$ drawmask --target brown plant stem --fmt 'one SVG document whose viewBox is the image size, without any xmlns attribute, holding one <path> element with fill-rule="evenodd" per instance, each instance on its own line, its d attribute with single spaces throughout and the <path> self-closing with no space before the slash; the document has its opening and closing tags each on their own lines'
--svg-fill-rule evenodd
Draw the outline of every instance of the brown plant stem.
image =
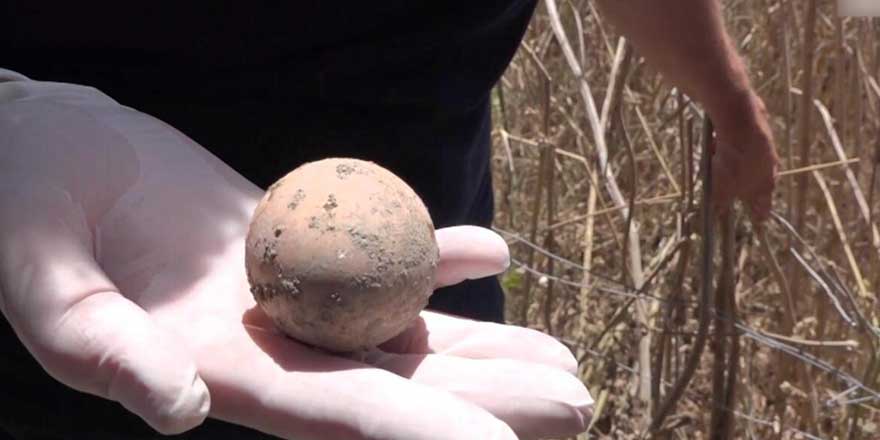
<svg viewBox="0 0 880 440">
<path fill-rule="evenodd" d="M 802 67 L 803 72 L 802 91 L 800 106 L 800 118 L 798 127 L 799 161 L 801 167 L 809 166 L 811 160 L 812 128 L 813 70 L 816 34 L 817 0 L 808 0 L 805 10 L 805 19 L 803 25 Z M 806 213 L 809 181 L 806 174 L 799 174 L 797 178 L 797 192 L 795 193 L 793 223 L 796 230 L 802 231 L 806 222 Z M 792 261 L 789 267 L 790 274 L 789 279 L 791 292 L 802 292 L 803 276 Z M 814 421 L 810 412 L 805 405 L 799 405 L 797 411 L 804 422 L 812 425 Z M 777 418 L 782 422 L 785 418 L 785 394 L 780 394 L 777 403 Z M 782 372 L 782 378 L 791 382 L 795 375 L 795 371 L 788 369 Z M 783 330 L 791 332 L 790 327 Z"/>
<path fill-rule="evenodd" d="M 734 409 L 734 399 L 739 350 L 733 314 L 735 303 L 735 273 L 736 269 L 735 240 L 735 222 L 732 210 L 722 216 L 720 224 L 720 237 L 721 263 L 718 284 L 715 290 L 715 299 L 716 311 L 714 319 L 714 338 L 713 351 L 714 357 L 712 386 L 713 392 L 712 397 L 713 401 L 709 434 L 711 439 L 728 440 L 732 432 L 732 413 Z"/>
<path fill-rule="evenodd" d="M 699 363 L 706 344 L 710 319 L 710 311 L 712 307 L 710 294 L 712 279 L 712 256 L 714 252 L 713 211 L 711 196 L 712 186 L 712 176 L 709 146 L 714 131 L 711 121 L 705 116 L 703 130 L 703 159 L 702 163 L 703 179 L 703 198 L 702 211 L 703 229 L 701 261 L 701 280 L 698 330 L 691 351 L 681 374 L 671 388 L 669 393 L 661 403 L 648 428 L 648 434 L 652 434 L 660 430 L 666 418 L 674 408 L 689 384 Z"/>
</svg>

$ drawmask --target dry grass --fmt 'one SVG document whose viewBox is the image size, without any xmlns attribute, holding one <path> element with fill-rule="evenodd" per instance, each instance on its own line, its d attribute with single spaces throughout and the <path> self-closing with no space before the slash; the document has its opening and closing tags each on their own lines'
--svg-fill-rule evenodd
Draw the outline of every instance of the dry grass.
<svg viewBox="0 0 880 440">
<path fill-rule="evenodd" d="M 582 360 L 580 375 L 597 399 L 596 416 L 585 438 L 756 438 L 880 439 L 880 328 L 877 287 L 880 282 L 880 236 L 878 232 L 880 145 L 880 19 L 838 19 L 831 1 L 724 0 L 728 28 L 749 64 L 753 81 L 769 108 L 784 169 L 774 200 L 775 217 L 759 232 L 740 213 L 713 228 L 716 245 L 708 259 L 701 212 L 703 119 L 699 105 L 669 85 L 617 36 L 588 0 L 541 3 L 522 46 L 495 93 L 494 170 L 497 212 L 495 225 L 511 246 L 514 266 L 503 278 L 509 294 L 507 319 L 549 332 L 570 346 Z M 699 329 L 708 329 L 706 352 L 695 358 L 700 341 Z M 814 37 L 804 34 L 815 2 Z M 696 359 L 693 379 L 685 380 L 689 358 Z"/>
</svg>

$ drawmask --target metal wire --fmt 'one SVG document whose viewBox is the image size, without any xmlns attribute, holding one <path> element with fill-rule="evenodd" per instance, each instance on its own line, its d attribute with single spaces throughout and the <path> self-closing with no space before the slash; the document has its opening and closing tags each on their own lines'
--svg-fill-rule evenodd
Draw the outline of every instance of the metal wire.
<svg viewBox="0 0 880 440">
<path fill-rule="evenodd" d="M 785 343 L 756 331 L 743 323 L 718 314 L 717 310 L 713 307 L 710 312 L 720 319 L 732 322 L 743 335 L 768 348 L 780 351 L 809 364 L 839 380 L 848 386 L 861 391 L 864 395 L 850 400 L 829 399 L 824 402 L 828 406 L 854 404 L 875 400 L 880 401 L 880 393 L 860 381 L 853 376 L 797 347 Z M 611 284 L 611 286 L 599 284 L 587 285 L 537 270 L 512 257 L 511 262 L 518 267 L 537 276 L 551 279 L 555 282 L 577 288 L 588 288 L 621 297 L 650 299 L 662 303 L 671 303 L 666 299 L 643 291 L 649 287 L 647 283 L 639 289 L 634 289 L 607 275 L 597 272 L 549 251 L 514 233 L 495 227 L 495 231 L 533 249 L 541 254 L 562 264 L 588 273 L 605 283 Z M 773 213 L 773 218 L 779 220 L 786 230 L 806 244 L 802 237 L 778 214 Z M 837 302 L 838 311 L 847 323 L 853 323 L 852 319 Z M 680 299 L 677 303 L 691 306 L 697 306 L 696 301 Z M 816 273 L 802 257 L 799 261 L 805 270 L 809 269 Z M 833 289 L 827 284 L 823 284 L 823 288 L 829 290 Z M 870 330 L 877 334 L 877 328 L 871 326 Z M 818 257 L 812 254 L 814 261 L 818 261 Z M 829 294 L 832 298 L 837 299 L 837 295 Z M 811 252 L 810 246 L 804 246 Z M 824 268 L 819 269 L 824 272 Z"/>
<path fill-rule="evenodd" d="M 594 356 L 603 358 L 613 363 L 616 367 L 633 375 L 638 375 L 638 370 L 632 367 L 619 363 L 610 356 L 587 347 L 583 347 L 584 351 Z M 765 426 L 776 426 L 777 424 L 771 420 L 763 419 L 752 414 L 748 414 L 729 408 L 724 408 L 730 411 L 734 416 Z M 794 428 L 788 427 L 780 427 L 784 432 L 788 432 L 800 435 L 807 439 L 814 440 L 826 440 L 814 434 Z M 692 397 L 700 398 L 692 391 L 685 391 Z M 574 345 L 580 345 L 563 339 L 562 342 Z M 667 386 L 673 385 L 664 379 L 663 383 Z"/>
</svg>

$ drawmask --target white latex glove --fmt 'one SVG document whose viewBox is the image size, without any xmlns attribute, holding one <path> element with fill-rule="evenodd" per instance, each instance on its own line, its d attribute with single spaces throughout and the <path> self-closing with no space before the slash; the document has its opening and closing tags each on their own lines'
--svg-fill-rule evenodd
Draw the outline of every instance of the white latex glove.
<svg viewBox="0 0 880 440">
<path fill-rule="evenodd" d="M 117 401 L 162 433 L 178 433 L 199 425 L 207 415 L 286 438 L 383 439 L 483 439 L 572 435 L 585 429 L 593 399 L 574 374 L 576 362 L 568 350 L 550 337 L 531 330 L 423 312 L 415 326 L 360 362 L 315 351 L 279 333 L 255 304 L 245 279 L 244 241 L 250 216 L 263 192 L 178 131 L 156 119 L 120 105 L 93 88 L 28 80 L 12 72 L 0 70 L 0 309 L 31 353 L 53 377 L 73 388 Z M 473 226 L 437 230 L 441 258 L 437 278 L 440 286 L 502 272 L 508 263 L 507 246 L 493 232 Z"/>
</svg>

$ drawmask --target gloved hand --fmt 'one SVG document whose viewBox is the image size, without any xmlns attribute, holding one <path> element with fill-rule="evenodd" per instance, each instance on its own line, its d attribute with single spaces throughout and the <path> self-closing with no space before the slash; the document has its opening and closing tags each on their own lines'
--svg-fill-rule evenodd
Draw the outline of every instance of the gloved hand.
<svg viewBox="0 0 880 440">
<path fill-rule="evenodd" d="M 263 192 L 185 136 L 160 121 L 120 105 L 93 88 L 28 80 L 12 72 L 0 70 L 0 309 L 29 351 L 53 377 L 73 388 L 117 401 L 162 433 L 177 433 L 198 426 L 208 415 L 286 438 L 419 439 L 482 439 L 572 435 L 585 430 L 593 400 L 573 373 L 577 365 L 571 353 L 554 339 L 529 329 L 472 321 L 425 311 L 413 327 L 362 359 L 349 359 L 318 352 L 280 334 L 256 305 L 249 291 L 244 268 L 244 239 L 251 213 Z M 474 227 L 455 227 L 436 231 L 441 257 L 437 277 L 440 286 L 501 272 L 509 262 L 505 242 L 488 230 Z"/>
</svg>

